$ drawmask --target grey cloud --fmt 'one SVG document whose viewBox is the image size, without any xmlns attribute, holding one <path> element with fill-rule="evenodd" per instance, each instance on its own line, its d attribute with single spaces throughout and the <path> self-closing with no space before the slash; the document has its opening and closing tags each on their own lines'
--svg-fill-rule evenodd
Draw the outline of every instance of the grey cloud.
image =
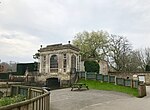
<svg viewBox="0 0 150 110">
<path fill-rule="evenodd" d="M 150 0 L 132 0 L 128 1 L 122 0 L 64 0 L 22 0 L 1 0 L 2 4 L 0 6 L 0 38 L 4 38 L 13 40 L 14 44 L 21 40 L 29 45 L 27 49 L 23 52 L 18 53 L 18 56 L 26 52 L 31 46 L 35 49 L 30 51 L 35 51 L 40 44 L 45 45 L 55 43 L 67 43 L 68 40 L 72 40 L 76 33 L 81 32 L 85 30 L 89 31 L 94 30 L 100 30 L 102 29 L 112 34 L 123 35 L 127 37 L 133 44 L 135 48 L 146 46 L 148 46 L 148 43 L 144 43 L 150 41 L 148 37 L 150 34 L 150 21 L 149 23 L 150 15 Z M 34 39 L 38 39 L 34 46 L 31 45 Z M 9 46 L 6 46 L 7 44 L 3 42 L 3 46 L 7 50 Z M 21 35 L 14 34 L 13 31 L 21 33 Z M 146 41 L 141 41 L 142 37 L 148 40 Z M 22 43 L 17 46 L 23 47 Z M 31 58 L 31 54 L 26 56 Z M 8 54 L 8 50 L 7 52 L 4 54 Z"/>
</svg>

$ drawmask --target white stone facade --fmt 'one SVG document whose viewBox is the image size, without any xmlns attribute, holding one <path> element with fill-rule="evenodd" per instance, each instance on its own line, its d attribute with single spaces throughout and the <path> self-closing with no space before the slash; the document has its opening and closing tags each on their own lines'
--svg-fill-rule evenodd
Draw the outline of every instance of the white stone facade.
<svg viewBox="0 0 150 110">
<path fill-rule="evenodd" d="M 81 56 L 79 54 L 79 49 L 75 47 L 70 44 L 63 45 L 61 44 L 57 44 L 55 45 L 48 45 L 47 47 L 39 49 L 39 64 L 40 62 L 39 71 L 39 77 L 36 79 L 39 81 L 44 81 L 48 78 L 55 77 L 55 78 L 59 78 L 61 80 L 70 80 L 70 73 L 74 71 L 80 71 Z"/>
</svg>

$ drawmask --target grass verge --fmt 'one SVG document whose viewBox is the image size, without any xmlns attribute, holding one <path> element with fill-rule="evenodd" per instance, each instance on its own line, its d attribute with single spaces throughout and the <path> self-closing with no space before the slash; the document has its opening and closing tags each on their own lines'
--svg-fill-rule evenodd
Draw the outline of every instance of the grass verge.
<svg viewBox="0 0 150 110">
<path fill-rule="evenodd" d="M 80 81 L 79 79 L 79 83 L 86 83 L 90 89 L 102 90 L 113 91 L 125 93 L 130 95 L 138 97 L 138 90 L 134 88 L 127 87 L 111 84 L 113 83 L 101 82 L 93 80 L 85 80 L 81 79 Z"/>
</svg>

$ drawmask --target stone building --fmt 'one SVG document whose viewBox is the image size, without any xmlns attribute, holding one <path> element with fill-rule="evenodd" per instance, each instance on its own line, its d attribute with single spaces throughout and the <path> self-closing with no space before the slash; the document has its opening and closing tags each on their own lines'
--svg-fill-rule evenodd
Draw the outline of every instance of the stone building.
<svg viewBox="0 0 150 110">
<path fill-rule="evenodd" d="M 43 48 L 42 47 L 38 50 L 39 54 L 39 74 L 37 78 L 38 81 L 48 81 L 48 79 L 53 78 L 58 78 L 58 81 L 60 81 L 60 85 L 64 80 L 66 81 L 70 81 L 72 79 L 75 72 L 76 71 L 80 71 L 81 56 L 79 54 L 79 50 L 78 48 L 74 46 L 69 43 L 64 45 L 62 44 L 49 45 Z"/>
<path fill-rule="evenodd" d="M 8 64 L 4 62 L 0 63 L 0 73 L 7 73 L 8 72 L 9 64 Z"/>
<path fill-rule="evenodd" d="M 108 75 L 109 67 L 108 66 L 108 62 L 104 60 L 100 60 L 102 61 L 99 61 L 100 68 L 99 73 L 104 75 Z"/>
</svg>

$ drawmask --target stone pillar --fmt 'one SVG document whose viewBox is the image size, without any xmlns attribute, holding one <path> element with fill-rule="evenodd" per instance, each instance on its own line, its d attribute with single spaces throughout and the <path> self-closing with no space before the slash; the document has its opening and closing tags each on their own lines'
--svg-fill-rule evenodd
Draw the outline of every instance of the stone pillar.
<svg viewBox="0 0 150 110">
<path fill-rule="evenodd" d="M 67 72 L 70 72 L 71 66 L 71 58 L 72 54 L 68 53 L 70 54 L 67 54 Z"/>
<path fill-rule="evenodd" d="M 40 63 L 39 66 L 39 73 L 43 72 L 42 71 L 42 56 L 40 56 L 39 63 Z"/>
<path fill-rule="evenodd" d="M 49 73 L 49 55 L 47 53 L 46 58 L 46 63 L 45 72 L 48 73 Z"/>
<path fill-rule="evenodd" d="M 79 56 L 75 55 L 76 59 L 76 72 L 78 69 L 78 57 Z"/>
<path fill-rule="evenodd" d="M 63 54 L 59 54 L 57 55 L 58 57 L 58 73 L 63 73 Z"/>
</svg>

